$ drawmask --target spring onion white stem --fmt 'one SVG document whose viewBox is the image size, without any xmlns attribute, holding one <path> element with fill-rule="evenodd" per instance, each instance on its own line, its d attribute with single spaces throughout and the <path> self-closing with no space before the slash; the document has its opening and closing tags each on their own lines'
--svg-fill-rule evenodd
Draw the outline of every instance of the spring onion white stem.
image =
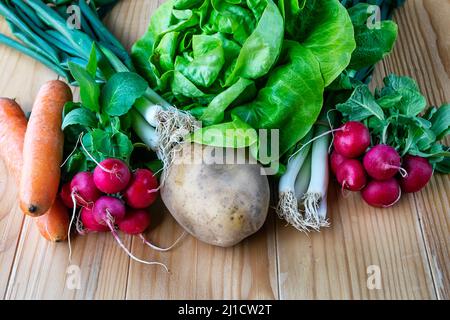
<svg viewBox="0 0 450 320">
<path fill-rule="evenodd" d="M 311 152 L 310 152 L 301 169 L 297 176 L 295 183 L 295 191 L 296 199 L 297 197 L 299 203 L 299 207 L 303 206 L 301 200 L 307 191 L 308 188 L 310 183 L 311 175 Z"/>
<path fill-rule="evenodd" d="M 155 104 L 159 105 L 165 108 L 170 108 L 173 106 L 170 104 L 154 91 L 150 88 L 148 87 L 144 94 L 144 97 Z"/>
<path fill-rule="evenodd" d="M 134 105 L 135 108 L 150 125 L 156 128 L 157 127 L 159 123 L 158 119 L 158 115 L 163 109 L 163 107 L 157 104 L 155 104 L 147 99 L 143 97 L 137 99 Z"/>
<path fill-rule="evenodd" d="M 322 136 L 313 143 L 312 152 L 311 180 L 307 191 L 303 199 L 305 210 L 305 216 L 310 227 L 318 231 L 322 227 L 327 227 L 329 224 L 326 217 L 326 208 L 327 192 L 329 180 L 328 151 L 330 136 L 328 135 L 323 135 L 323 133 L 327 131 L 327 127 L 319 125 L 316 127 L 315 136 Z"/>
<path fill-rule="evenodd" d="M 307 231 L 308 227 L 305 218 L 300 211 L 298 205 L 298 200 L 296 197 L 295 184 L 299 173 L 308 156 L 311 146 L 309 143 L 302 146 L 289 160 L 285 174 L 281 178 L 279 184 L 279 200 L 277 208 L 277 212 L 280 218 L 285 219 L 287 223 L 288 223 L 300 231 Z M 307 136 L 306 141 L 310 139 L 310 135 Z"/>
<path fill-rule="evenodd" d="M 157 150 L 159 145 L 159 138 L 154 127 L 151 126 L 138 112 L 134 110 L 130 110 L 130 113 L 132 121 L 132 125 L 135 132 L 144 143 L 153 150 Z"/>
</svg>

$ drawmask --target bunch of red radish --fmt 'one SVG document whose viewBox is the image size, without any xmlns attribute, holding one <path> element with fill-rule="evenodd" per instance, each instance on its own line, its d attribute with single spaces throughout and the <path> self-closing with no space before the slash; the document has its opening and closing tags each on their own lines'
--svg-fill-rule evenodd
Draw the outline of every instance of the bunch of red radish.
<svg viewBox="0 0 450 320">
<path fill-rule="evenodd" d="M 391 207 L 400 200 L 402 192 L 407 193 L 417 192 L 427 185 L 433 174 L 433 169 L 427 159 L 415 156 L 407 155 L 402 159 L 396 150 L 391 146 L 380 144 L 369 148 L 371 144 L 370 132 L 366 126 L 359 122 L 350 121 L 346 123 L 336 131 L 333 144 L 334 148 L 330 158 L 331 169 L 343 190 L 360 191 L 363 198 L 369 205 L 380 208 Z"/>
<path fill-rule="evenodd" d="M 70 208 L 77 207 L 81 208 L 81 221 L 86 232 L 103 232 L 110 231 L 116 224 L 120 230 L 127 234 L 141 234 L 150 226 L 150 215 L 147 208 L 156 201 L 158 190 L 158 180 L 151 171 L 146 169 L 138 169 L 132 174 L 127 165 L 122 160 L 110 158 L 103 161 L 95 168 L 94 172 L 80 172 L 74 176 L 70 183 L 64 185 L 61 192 L 61 197 L 66 206 Z"/>
<path fill-rule="evenodd" d="M 166 251 L 172 248 L 176 243 L 167 249 L 163 249 L 155 246 L 146 240 L 142 233 L 150 226 L 150 214 L 148 210 L 149 206 L 153 204 L 157 198 L 158 190 L 158 180 L 150 170 L 144 169 L 138 169 L 132 173 L 127 165 L 119 159 L 110 158 L 99 163 L 93 172 L 80 172 L 75 175 L 70 182 L 62 186 L 61 197 L 65 205 L 74 210 L 74 217 L 82 222 L 77 224 L 77 231 L 82 234 L 93 232 L 111 232 L 118 243 L 126 253 L 135 260 L 147 264 L 159 264 L 166 268 L 162 263 L 144 261 L 134 257 L 124 245 L 117 233 L 117 228 L 126 234 L 137 235 L 149 246 L 159 251 Z M 76 208 L 80 208 L 80 214 L 76 213 Z"/>
</svg>

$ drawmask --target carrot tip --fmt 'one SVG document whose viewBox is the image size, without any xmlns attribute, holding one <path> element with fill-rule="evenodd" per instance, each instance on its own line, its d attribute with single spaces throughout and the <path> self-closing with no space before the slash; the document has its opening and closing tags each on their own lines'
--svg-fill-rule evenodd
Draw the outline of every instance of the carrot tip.
<svg viewBox="0 0 450 320">
<path fill-rule="evenodd" d="M 28 211 L 31 213 L 36 213 L 38 211 L 38 207 L 34 205 L 30 205 L 28 208 Z"/>
</svg>

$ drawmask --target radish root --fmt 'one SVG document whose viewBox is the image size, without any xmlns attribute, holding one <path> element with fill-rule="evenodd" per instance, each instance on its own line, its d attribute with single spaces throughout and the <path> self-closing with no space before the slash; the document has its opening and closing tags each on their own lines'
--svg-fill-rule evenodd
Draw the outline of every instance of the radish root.
<svg viewBox="0 0 450 320">
<path fill-rule="evenodd" d="M 79 212 L 77 216 L 77 217 L 75 225 L 76 230 L 78 234 L 82 235 L 82 236 L 87 234 L 88 233 L 86 229 L 85 229 L 83 224 L 80 218 L 81 214 L 81 212 Z"/>
<path fill-rule="evenodd" d="M 396 204 L 400 201 L 402 195 L 402 191 L 400 187 L 399 188 L 399 195 L 395 201 L 391 204 L 383 206 L 383 208 L 387 208 L 391 207 Z"/>
<path fill-rule="evenodd" d="M 406 178 L 408 177 L 408 173 L 404 168 L 400 167 L 399 170 L 399 172 L 402 177 L 402 178 Z"/>
<path fill-rule="evenodd" d="M 122 249 L 125 251 L 130 258 L 138 262 L 149 265 L 159 265 L 163 267 L 166 271 L 167 273 L 171 273 L 170 272 L 166 265 L 160 262 L 146 261 L 138 258 L 131 253 L 129 249 L 125 246 L 115 228 L 114 223 L 114 219 L 108 211 L 107 213 L 107 217 L 106 221 L 105 221 L 111 232 L 114 238 Z"/>
<path fill-rule="evenodd" d="M 155 193 L 159 191 L 160 191 L 161 187 L 161 185 L 159 185 L 158 188 L 154 189 L 147 190 L 147 193 L 150 194 Z"/>
<path fill-rule="evenodd" d="M 72 216 L 69 224 L 67 237 L 68 241 L 69 251 L 69 264 L 72 260 L 72 255 L 71 238 L 70 236 L 72 224 L 73 224 L 75 217 L 77 213 L 76 211 L 77 207 L 77 202 L 75 196 L 75 192 L 72 192 L 71 195 L 73 206 Z"/>
<path fill-rule="evenodd" d="M 166 248 L 162 248 L 155 245 L 148 241 L 142 233 L 140 235 L 139 233 L 139 237 L 143 242 L 144 244 L 157 251 L 164 252 L 170 251 L 172 249 L 185 237 L 187 233 L 184 231 L 172 245 Z"/>
<path fill-rule="evenodd" d="M 76 151 L 78 146 L 81 141 L 81 139 L 83 135 L 83 133 L 79 133 L 81 134 L 79 135 L 76 143 L 72 151 L 71 152 L 63 162 L 60 167 L 62 168 L 67 162 L 70 158 L 75 152 Z"/>
<path fill-rule="evenodd" d="M 285 220 L 286 222 L 294 227 L 298 230 L 304 232 L 309 232 L 309 226 L 308 222 L 303 215 L 299 209 L 298 204 L 298 200 L 293 192 L 289 191 L 280 193 L 278 205 L 276 209 L 277 214 L 280 218 Z"/>
<path fill-rule="evenodd" d="M 341 194 L 343 197 L 344 198 L 348 198 L 350 195 L 350 193 L 348 189 L 346 189 L 347 183 L 347 182 L 348 181 L 344 180 L 341 187 Z"/>
</svg>

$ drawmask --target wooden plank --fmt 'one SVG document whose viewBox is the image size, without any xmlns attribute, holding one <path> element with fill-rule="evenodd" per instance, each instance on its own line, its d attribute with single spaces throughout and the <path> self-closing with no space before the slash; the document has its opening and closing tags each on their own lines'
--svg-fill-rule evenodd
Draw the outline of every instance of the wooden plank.
<svg viewBox="0 0 450 320">
<path fill-rule="evenodd" d="M 300 233 L 292 228 L 282 226 L 283 222 L 278 223 L 277 236 L 280 282 L 280 299 L 416 299 L 435 298 L 431 278 L 426 268 L 427 262 L 419 228 L 416 221 L 414 202 L 411 197 L 402 200 L 397 207 L 381 211 L 367 207 L 358 195 L 353 195 L 344 200 L 338 189 L 334 184 L 330 189 L 330 211 L 332 227 L 319 233 L 315 233 L 308 236 Z M 370 290 L 367 286 L 369 266 L 377 266 L 381 272 L 382 286 L 380 290 Z"/>
<path fill-rule="evenodd" d="M 417 0 L 409 2 L 402 12 L 397 15 L 397 20 L 405 30 L 398 46 L 403 49 L 395 52 L 386 62 L 387 68 L 395 68 L 417 79 L 421 88 L 425 94 L 430 105 L 439 106 L 444 103 L 450 101 L 450 35 L 448 31 L 448 18 L 450 14 L 450 1 L 436 1 Z M 428 186 L 422 191 L 414 195 L 416 206 L 418 210 L 418 216 L 425 243 L 434 283 L 438 298 L 443 299 L 450 299 L 450 235 L 450 176 L 436 175 Z M 450 139 L 446 139 L 447 145 L 450 145 Z"/>
<path fill-rule="evenodd" d="M 309 238 L 289 228 L 284 228 L 278 223 L 277 232 L 280 273 L 280 298 L 333 299 L 425 299 L 440 297 L 447 297 L 449 285 L 448 281 L 449 225 L 449 202 L 450 192 L 448 177 L 436 177 L 424 191 L 416 195 L 405 195 L 400 204 L 388 210 L 376 210 L 365 205 L 357 194 L 345 199 L 339 194 L 335 184 L 331 188 L 330 209 L 332 228 L 319 234 L 312 234 Z M 409 0 L 406 6 L 396 15 L 400 30 L 399 40 L 393 53 L 378 69 L 373 83 L 380 85 L 387 71 L 412 76 L 418 80 L 423 91 L 432 103 L 439 104 L 450 99 L 450 84 L 448 77 L 449 40 L 445 12 L 450 9 L 450 1 L 440 2 Z M 382 290 L 368 290 L 367 285 L 367 268 L 371 265 L 380 266 L 382 281 Z M 439 14 L 432 12 L 434 21 L 430 21 L 430 12 L 439 10 Z M 435 285 L 440 289 L 435 293 Z"/>
<path fill-rule="evenodd" d="M 0 86 L 1 90 L 0 95 L 4 97 L 15 98 L 25 111 L 30 111 L 32 104 L 32 98 L 37 92 L 39 88 L 39 84 L 56 77 L 55 75 L 42 66 L 31 59 L 25 56 L 17 54 L 15 51 L 4 46 L 0 46 Z M 23 213 L 18 209 L 17 200 L 16 183 L 8 173 L 1 158 L 0 161 L 0 265 L 2 266 L 0 270 L 0 297 L 4 297 L 6 292 L 7 285 L 24 218 Z M 8 29 L 5 23 L 1 20 L 0 27 L 0 32 L 9 34 Z"/>
<path fill-rule="evenodd" d="M 137 239 L 133 240 L 132 250 L 137 256 L 167 263 L 172 273 L 168 275 L 159 267 L 143 265 L 132 261 L 129 269 L 127 299 L 187 299 L 191 298 L 234 299 L 244 298 L 253 299 L 269 299 L 277 296 L 275 254 L 273 224 L 269 221 L 264 230 L 242 244 L 233 248 L 227 249 L 219 248 L 206 245 L 190 237 L 186 238 L 179 247 L 171 252 L 162 254 L 153 252 L 147 248 Z M 128 37 L 124 42 L 128 47 L 146 31 L 152 13 L 162 1 L 123 1 L 117 6 L 116 10 L 121 12 L 121 19 L 107 19 L 112 31 L 121 38 L 123 30 L 129 30 L 133 37 Z M 157 243 L 166 245 L 172 243 L 180 233 L 181 229 L 171 217 L 167 210 L 160 208 L 164 213 L 157 227 L 149 233 L 149 237 Z"/>
<path fill-rule="evenodd" d="M 24 225 L 22 234 L 16 255 L 14 267 L 11 273 L 6 299 L 124 299 L 128 264 L 128 258 L 115 243 L 109 234 L 92 234 L 83 237 L 79 236 L 74 238 L 72 242 L 73 255 L 70 263 L 68 259 L 69 252 L 67 243 L 52 244 L 48 242 L 41 237 L 31 218 L 27 218 Z M 129 240 L 124 243 L 129 246 Z"/>
<path fill-rule="evenodd" d="M 221 248 L 208 245 L 196 240 L 190 236 L 186 237 L 177 248 L 167 253 L 157 253 L 146 247 L 137 239 L 133 240 L 133 251 L 137 256 L 152 260 L 166 263 L 172 272 L 168 275 L 162 268 L 146 266 L 132 261 L 130 265 L 127 299 L 272 299 L 277 298 L 277 290 L 273 220 L 271 217 L 262 230 L 242 243 L 232 248 Z M 180 235 L 181 229 L 167 211 L 161 205 L 160 210 L 161 214 L 155 227 L 147 233 L 147 237 L 159 244 L 169 245 Z"/>
<path fill-rule="evenodd" d="M 10 175 L 9 176 L 3 162 L 0 160 L 0 232 L 0 264 L 2 267 L 0 273 L 0 296 L 4 297 L 6 290 L 9 277 L 14 260 L 15 253 L 23 222 L 24 217 L 17 205 L 17 195 L 15 183 Z"/>
</svg>

